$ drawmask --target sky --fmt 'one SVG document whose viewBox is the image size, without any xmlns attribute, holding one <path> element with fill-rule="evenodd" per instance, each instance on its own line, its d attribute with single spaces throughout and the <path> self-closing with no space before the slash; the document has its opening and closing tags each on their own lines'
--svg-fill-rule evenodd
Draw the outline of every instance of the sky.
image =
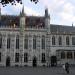
<svg viewBox="0 0 75 75">
<path fill-rule="evenodd" d="M 51 17 L 50 22 L 51 24 L 64 25 L 72 26 L 72 23 L 75 27 L 75 0 L 38 0 L 40 1 L 36 4 L 32 2 L 29 1 L 31 0 L 22 0 L 23 2 L 23 4 L 22 5 L 17 3 L 16 2 L 16 7 L 14 4 L 13 6 L 10 4 L 5 7 L 2 7 L 2 4 L 1 7 L 1 13 L 6 15 L 10 14 L 8 15 L 19 15 L 21 10 L 22 10 L 23 5 L 24 7 L 24 11 L 26 15 L 30 15 L 35 16 L 33 15 L 38 16 L 44 16 L 45 12 L 45 8 L 48 8 L 48 11 L 50 15 L 50 19 Z"/>
</svg>

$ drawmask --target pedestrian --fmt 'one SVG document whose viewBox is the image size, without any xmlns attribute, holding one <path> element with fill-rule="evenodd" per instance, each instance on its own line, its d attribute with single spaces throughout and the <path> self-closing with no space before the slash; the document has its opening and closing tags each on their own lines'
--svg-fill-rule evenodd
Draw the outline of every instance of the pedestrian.
<svg viewBox="0 0 75 75">
<path fill-rule="evenodd" d="M 63 64 L 62 67 L 65 71 L 65 64 Z"/>
<path fill-rule="evenodd" d="M 65 64 L 65 70 L 67 73 L 68 75 L 69 73 L 69 63 L 67 61 Z"/>
</svg>

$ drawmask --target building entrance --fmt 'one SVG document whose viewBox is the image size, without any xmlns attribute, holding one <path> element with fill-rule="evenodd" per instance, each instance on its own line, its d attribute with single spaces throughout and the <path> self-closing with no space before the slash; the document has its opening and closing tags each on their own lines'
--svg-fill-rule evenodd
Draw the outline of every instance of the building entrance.
<svg viewBox="0 0 75 75">
<path fill-rule="evenodd" d="M 52 68 L 53 66 L 57 66 L 57 57 L 55 56 L 51 56 L 51 64 Z"/>
<path fill-rule="evenodd" d="M 33 59 L 33 67 L 36 67 L 37 65 L 37 60 L 35 56 Z"/>
<path fill-rule="evenodd" d="M 6 60 L 6 67 L 9 67 L 10 65 L 10 57 L 7 57 Z"/>
</svg>

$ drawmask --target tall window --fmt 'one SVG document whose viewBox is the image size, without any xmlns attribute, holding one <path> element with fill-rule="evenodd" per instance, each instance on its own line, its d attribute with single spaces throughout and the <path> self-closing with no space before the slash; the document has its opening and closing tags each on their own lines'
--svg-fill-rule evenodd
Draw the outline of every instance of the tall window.
<svg viewBox="0 0 75 75">
<path fill-rule="evenodd" d="M 10 36 L 8 36 L 7 41 L 7 49 L 10 49 Z"/>
<path fill-rule="evenodd" d="M 28 62 L 28 53 L 24 53 L 24 62 Z"/>
<path fill-rule="evenodd" d="M 53 35 L 52 40 L 52 45 L 55 45 L 55 37 Z"/>
<path fill-rule="evenodd" d="M 72 59 L 72 52 L 67 52 L 67 59 Z"/>
<path fill-rule="evenodd" d="M 69 45 L 69 37 L 67 35 L 66 40 L 66 45 Z"/>
<path fill-rule="evenodd" d="M 74 60 L 75 58 L 75 51 L 74 53 Z"/>
<path fill-rule="evenodd" d="M 1 61 L 1 51 L 0 53 L 0 63 Z"/>
<path fill-rule="evenodd" d="M 62 38 L 59 36 L 58 41 L 60 46 L 61 44 L 62 46 Z"/>
<path fill-rule="evenodd" d="M 16 38 L 16 49 L 19 49 L 19 35 L 17 35 Z"/>
<path fill-rule="evenodd" d="M 36 49 L 36 36 L 33 36 L 33 49 Z"/>
<path fill-rule="evenodd" d="M 75 37 L 72 37 L 72 45 L 75 45 Z"/>
<path fill-rule="evenodd" d="M 42 49 L 45 49 L 45 36 L 43 34 L 42 39 L 42 40 L 41 44 L 42 42 L 41 46 L 42 44 Z"/>
<path fill-rule="evenodd" d="M 28 36 L 26 34 L 24 41 L 24 49 L 28 49 Z"/>
<path fill-rule="evenodd" d="M 61 59 L 65 59 L 65 52 L 63 50 L 61 53 Z"/>
<path fill-rule="evenodd" d="M 2 48 L 2 35 L 0 35 L 0 48 Z"/>
<path fill-rule="evenodd" d="M 45 63 L 46 62 L 45 57 L 45 53 L 42 53 L 42 63 Z"/>
<path fill-rule="evenodd" d="M 19 62 L 19 53 L 15 53 L 15 62 Z"/>
</svg>

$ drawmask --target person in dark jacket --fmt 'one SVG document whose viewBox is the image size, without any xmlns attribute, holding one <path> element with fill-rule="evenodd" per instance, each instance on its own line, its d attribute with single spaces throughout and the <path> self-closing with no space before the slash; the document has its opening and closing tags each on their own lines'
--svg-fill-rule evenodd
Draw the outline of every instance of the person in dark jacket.
<svg viewBox="0 0 75 75">
<path fill-rule="evenodd" d="M 67 61 L 65 64 L 65 70 L 67 73 L 68 75 L 69 73 L 69 63 Z"/>
</svg>

